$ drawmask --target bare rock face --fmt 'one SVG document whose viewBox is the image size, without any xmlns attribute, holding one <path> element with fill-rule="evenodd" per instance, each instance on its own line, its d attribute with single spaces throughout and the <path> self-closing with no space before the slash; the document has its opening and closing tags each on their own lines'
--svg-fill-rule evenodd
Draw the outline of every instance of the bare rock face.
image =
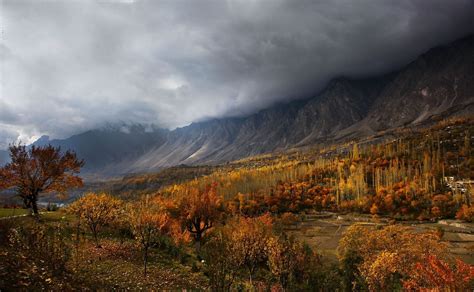
<svg viewBox="0 0 474 292">
<path fill-rule="evenodd" d="M 433 49 L 424 54 L 401 71 L 394 78 L 383 90 L 366 118 L 368 124 L 370 124 L 373 130 L 379 130 L 421 122 L 433 116 L 454 111 L 462 111 L 474 102 L 474 38 L 470 37 L 447 46 Z"/>
<path fill-rule="evenodd" d="M 125 131 L 114 129 L 92 130 L 64 140 L 47 141 L 52 144 L 74 149 L 86 162 L 86 171 L 99 173 L 118 174 L 155 171 L 161 168 L 181 164 L 217 163 L 287 148 L 309 145 L 323 141 L 361 137 L 382 130 L 425 122 L 435 117 L 474 114 L 474 37 L 471 36 L 446 46 L 432 49 L 399 71 L 383 76 L 362 80 L 354 80 L 339 78 L 330 82 L 322 92 L 313 98 L 306 100 L 277 105 L 249 116 L 241 118 L 225 118 L 196 123 L 171 131 L 159 129 L 147 131 L 141 125 L 136 125 Z"/>
<path fill-rule="evenodd" d="M 315 143 L 319 140 L 329 138 L 344 129 L 362 120 L 367 114 L 371 106 L 385 81 L 380 79 L 356 81 L 344 79 L 336 79 L 330 83 L 320 96 L 309 101 L 300 111 L 295 121 L 294 126 L 299 131 L 303 130 L 297 144 L 298 146 Z"/>
</svg>

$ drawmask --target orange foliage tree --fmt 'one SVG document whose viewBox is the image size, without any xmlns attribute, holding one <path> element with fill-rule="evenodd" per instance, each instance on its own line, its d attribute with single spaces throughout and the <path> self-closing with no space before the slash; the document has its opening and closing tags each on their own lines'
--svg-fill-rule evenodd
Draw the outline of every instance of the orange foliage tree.
<svg viewBox="0 0 474 292">
<path fill-rule="evenodd" d="M 0 190 L 8 188 L 10 184 L 10 173 L 5 170 L 6 169 L 0 168 Z"/>
<path fill-rule="evenodd" d="M 82 179 L 77 175 L 85 162 L 77 158 L 75 153 L 71 151 L 61 152 L 60 146 L 56 148 L 50 145 L 42 147 L 33 146 L 30 148 L 20 145 L 11 145 L 9 149 L 11 161 L 1 169 L 2 182 L 0 186 L 4 188 L 15 187 L 17 193 L 23 200 L 25 207 L 31 208 L 36 216 L 38 213 L 37 200 L 41 194 L 53 192 L 61 193 L 65 193 L 69 188 L 82 186 Z"/>
<path fill-rule="evenodd" d="M 202 255 L 205 261 L 206 269 L 206 274 L 208 275 L 210 287 L 212 291 L 230 291 L 233 283 L 239 273 L 239 268 L 242 260 L 234 253 L 236 242 L 232 240 L 232 234 L 234 231 L 233 226 L 227 225 L 220 228 L 214 229 L 207 240 L 203 250 Z"/>
<path fill-rule="evenodd" d="M 473 222 L 474 220 L 474 205 L 469 206 L 465 204 L 463 204 L 461 208 L 457 211 L 456 216 L 457 219 L 463 220 L 469 222 Z"/>
<path fill-rule="evenodd" d="M 161 205 L 155 203 L 151 203 L 149 198 L 147 196 L 135 203 L 130 205 L 127 211 L 127 215 L 132 232 L 143 251 L 144 275 L 146 276 L 147 272 L 147 268 L 149 248 L 161 237 L 164 236 L 170 232 L 172 226 L 169 214 Z"/>
<path fill-rule="evenodd" d="M 79 221 L 84 220 L 92 233 L 97 247 L 99 247 L 98 235 L 99 229 L 112 222 L 120 215 L 122 201 L 102 192 L 101 194 L 90 193 L 73 202 L 67 209 L 67 212 L 76 215 Z"/>
<path fill-rule="evenodd" d="M 203 235 L 206 231 L 214 226 L 216 222 L 220 219 L 223 212 L 223 206 L 221 197 L 216 193 L 216 185 L 213 184 L 208 186 L 202 191 L 197 188 L 190 188 L 179 200 L 177 206 L 177 210 L 179 210 L 179 218 L 182 224 L 194 237 L 196 244 L 196 249 L 199 253 L 201 240 Z"/>
<path fill-rule="evenodd" d="M 279 182 L 274 189 L 273 187 L 269 192 L 263 191 L 250 194 L 237 194 L 233 201 L 229 202 L 230 207 L 236 213 L 248 216 L 257 216 L 266 212 L 270 212 L 274 214 L 280 214 L 290 212 L 297 213 L 309 209 L 314 209 L 318 210 L 327 209 L 334 209 L 336 200 L 330 193 L 330 189 L 316 184 L 313 182 L 303 181 L 305 182 Z"/>
<path fill-rule="evenodd" d="M 262 264 L 266 262 L 267 258 L 266 248 L 272 231 L 272 220 L 270 214 L 266 214 L 259 217 L 251 218 L 246 218 L 242 217 L 232 223 L 233 231 L 231 235 L 231 239 L 234 243 L 232 248 L 232 252 L 240 261 L 240 266 L 244 267 L 248 270 L 250 284 L 252 285 L 252 279 L 258 267 Z"/>
<path fill-rule="evenodd" d="M 411 278 L 403 283 L 404 289 L 411 291 L 468 291 L 470 284 L 474 278 L 474 266 L 465 263 L 458 259 L 457 258 L 454 267 L 434 255 L 428 255 L 425 260 L 416 264 L 415 269 L 413 269 Z"/>
<path fill-rule="evenodd" d="M 230 291 L 235 280 L 239 278 L 243 271 L 247 272 L 251 287 L 255 282 L 255 277 L 258 269 L 262 269 L 263 275 L 268 270 L 283 290 L 295 289 L 310 279 L 312 269 L 318 265 L 318 256 L 310 249 L 292 238 L 287 238 L 284 234 L 277 235 L 272 228 L 272 219 L 268 213 L 259 217 L 247 218 L 243 217 L 231 219 L 228 223 L 213 230 L 206 241 L 203 250 L 203 258 L 205 259 L 206 273 L 209 277 L 212 291 Z"/>
</svg>

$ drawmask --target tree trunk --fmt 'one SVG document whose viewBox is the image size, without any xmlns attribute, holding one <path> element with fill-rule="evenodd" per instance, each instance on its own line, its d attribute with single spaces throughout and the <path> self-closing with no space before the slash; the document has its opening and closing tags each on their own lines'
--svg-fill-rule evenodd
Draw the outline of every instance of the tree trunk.
<svg viewBox="0 0 474 292">
<path fill-rule="evenodd" d="M 33 215 L 32 204 L 30 198 L 30 196 L 22 196 L 23 201 L 24 205 L 24 207 L 28 210 L 28 214 L 29 216 Z"/>
<path fill-rule="evenodd" d="M 96 225 L 92 225 L 91 227 L 90 225 L 90 229 L 93 234 L 94 239 L 96 247 L 97 248 L 101 248 L 100 243 L 99 245 L 98 234 L 97 227 Z"/>
<path fill-rule="evenodd" d="M 196 244 L 195 242 L 195 247 L 197 255 L 201 254 L 200 253 L 201 245 L 201 240 L 202 236 L 201 232 L 196 232 L 195 236 Z"/>
<path fill-rule="evenodd" d="M 144 250 L 143 258 L 144 266 L 144 275 L 146 278 L 147 273 L 147 269 L 148 253 L 148 247 L 145 247 Z"/>
<path fill-rule="evenodd" d="M 249 269 L 249 279 L 250 285 L 253 289 L 252 271 Z"/>
<path fill-rule="evenodd" d="M 37 201 L 36 197 L 33 197 L 31 200 L 31 204 L 33 212 L 33 215 L 37 217 L 39 217 L 38 207 L 37 205 Z"/>
<path fill-rule="evenodd" d="M 97 232 L 95 229 L 93 232 L 95 243 L 97 248 L 100 248 L 101 246 L 99 244 Z"/>
</svg>

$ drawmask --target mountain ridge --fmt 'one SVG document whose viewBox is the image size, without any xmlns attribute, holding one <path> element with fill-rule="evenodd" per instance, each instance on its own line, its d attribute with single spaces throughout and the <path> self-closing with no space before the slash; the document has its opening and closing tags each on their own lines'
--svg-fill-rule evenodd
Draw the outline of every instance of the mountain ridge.
<svg viewBox="0 0 474 292">
<path fill-rule="evenodd" d="M 431 49 L 398 71 L 370 78 L 356 79 L 341 77 L 334 79 L 318 94 L 311 98 L 276 105 L 244 117 L 233 117 L 207 120 L 172 130 L 154 128 L 147 131 L 143 125 L 132 125 L 124 131 L 119 128 L 90 130 L 62 140 L 48 140 L 52 145 L 75 150 L 86 161 L 85 172 L 115 175 L 122 175 L 128 173 L 149 172 L 180 164 L 207 164 L 220 163 L 259 154 L 320 143 L 365 137 L 384 130 L 427 122 L 434 117 L 442 118 L 459 115 L 473 115 L 474 106 L 474 35 L 452 43 Z M 39 146 L 44 140 L 33 143 Z"/>
</svg>

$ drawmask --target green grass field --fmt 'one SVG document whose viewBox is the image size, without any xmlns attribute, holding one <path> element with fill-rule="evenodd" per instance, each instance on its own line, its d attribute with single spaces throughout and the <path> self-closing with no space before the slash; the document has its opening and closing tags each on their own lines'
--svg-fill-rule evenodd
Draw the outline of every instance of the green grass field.
<svg viewBox="0 0 474 292">
<path fill-rule="evenodd" d="M 0 218 L 7 217 L 22 215 L 27 214 L 28 212 L 28 210 L 24 209 L 12 209 L 0 208 Z"/>
</svg>

